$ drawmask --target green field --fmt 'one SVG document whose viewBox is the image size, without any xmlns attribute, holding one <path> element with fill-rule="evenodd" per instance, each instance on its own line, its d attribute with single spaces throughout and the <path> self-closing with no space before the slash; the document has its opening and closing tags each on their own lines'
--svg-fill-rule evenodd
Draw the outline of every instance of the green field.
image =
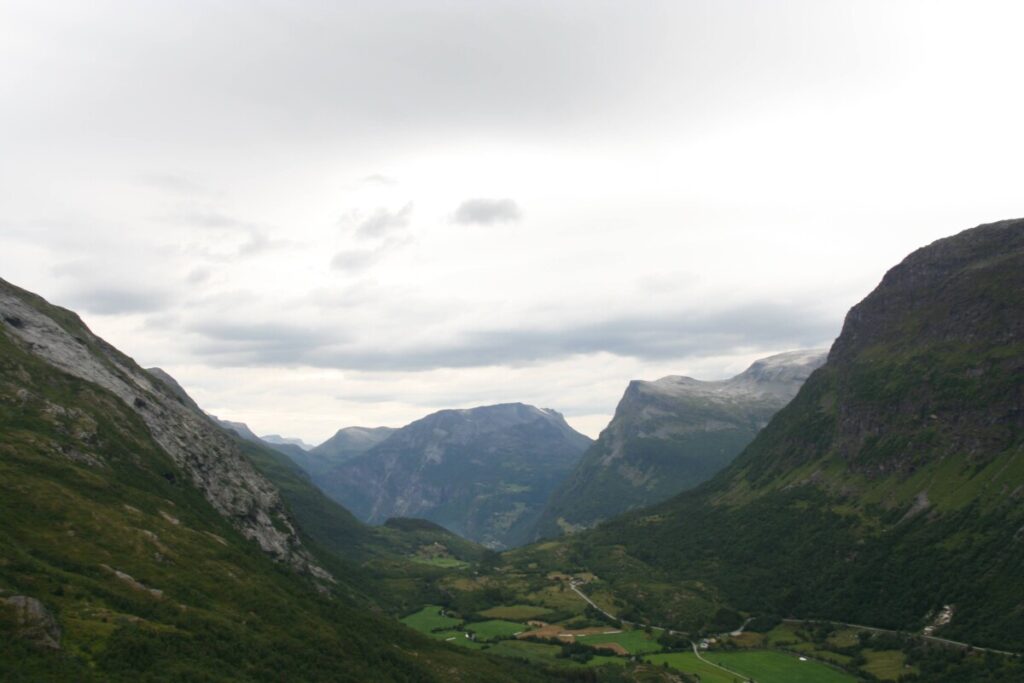
<svg viewBox="0 0 1024 683">
<path fill-rule="evenodd" d="M 881 651 L 865 650 L 864 655 L 868 662 L 861 668 L 880 679 L 894 681 L 904 674 L 911 673 L 919 673 L 915 667 L 905 668 L 905 654 L 897 650 L 887 650 Z"/>
<path fill-rule="evenodd" d="M 691 652 L 684 652 L 680 653 L 660 654 L 645 658 L 650 662 L 656 664 L 666 663 L 671 667 L 679 671 L 700 676 L 701 683 L 735 683 L 738 678 L 700 660 Z"/>
<path fill-rule="evenodd" d="M 630 630 L 615 634 L 599 634 L 584 636 L 577 639 L 580 644 L 592 646 L 601 643 L 619 643 L 631 654 L 642 654 L 659 651 L 662 647 L 653 636 L 649 636 L 642 630 Z"/>
<path fill-rule="evenodd" d="M 591 667 L 598 667 L 608 665 L 625 666 L 628 660 L 624 657 L 599 655 L 592 658 L 586 662 L 586 666 Z"/>
<path fill-rule="evenodd" d="M 525 659 L 531 662 L 550 665 L 557 662 L 556 656 L 561 652 L 561 647 L 557 645 L 546 644 L 522 640 L 504 640 L 489 646 L 486 650 L 488 654 Z"/>
<path fill-rule="evenodd" d="M 490 640 L 500 638 L 508 638 L 527 629 L 524 624 L 502 620 L 490 620 L 481 622 L 467 623 L 464 629 L 472 631 L 477 635 L 478 640 Z"/>
<path fill-rule="evenodd" d="M 417 612 L 407 616 L 400 620 L 406 625 L 420 632 L 429 634 L 436 629 L 450 629 L 461 623 L 460 619 L 440 615 L 442 607 L 435 605 L 428 605 Z"/>
<path fill-rule="evenodd" d="M 455 645 L 472 649 L 480 649 L 484 647 L 482 644 L 467 638 L 465 632 L 461 630 L 452 630 L 450 631 L 432 632 L 428 634 L 432 637 L 449 643 Z"/>
<path fill-rule="evenodd" d="M 517 604 L 519 605 L 501 606 L 493 607 L 480 612 L 481 615 L 493 619 L 501 619 L 513 621 L 522 621 L 541 618 L 546 614 L 550 612 L 549 608 L 533 605 Z"/>
<path fill-rule="evenodd" d="M 415 562 L 443 568 L 461 568 L 469 566 L 469 563 L 450 557 L 414 557 L 410 558 Z"/>
<path fill-rule="evenodd" d="M 853 683 L 857 680 L 852 676 L 811 660 L 801 661 L 795 656 L 773 651 L 760 650 L 743 652 L 710 652 L 704 655 L 706 659 L 754 679 L 759 683 Z"/>
</svg>

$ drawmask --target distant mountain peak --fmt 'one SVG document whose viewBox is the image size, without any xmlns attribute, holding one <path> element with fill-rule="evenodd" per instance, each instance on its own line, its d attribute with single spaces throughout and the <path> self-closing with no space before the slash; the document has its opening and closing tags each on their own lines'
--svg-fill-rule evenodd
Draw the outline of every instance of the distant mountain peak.
<svg viewBox="0 0 1024 683">
<path fill-rule="evenodd" d="M 592 441 L 570 427 L 559 412 L 522 403 L 505 403 L 496 405 L 440 410 L 415 421 L 398 430 L 391 430 L 382 441 L 359 453 L 350 453 L 329 470 L 310 473 L 323 490 L 364 519 L 378 524 L 390 517 L 422 517 L 442 525 L 466 537 L 498 548 L 523 542 L 546 499 Z M 309 452 L 311 456 L 326 452 L 326 443 Z M 334 439 L 351 436 L 341 431 Z"/>
<path fill-rule="evenodd" d="M 285 437 L 278 434 L 270 434 L 258 437 L 264 442 L 276 445 L 294 445 L 306 450 L 311 450 L 314 446 L 304 442 L 301 438 L 291 437 Z"/>
<path fill-rule="evenodd" d="M 668 376 L 653 381 L 631 380 L 609 425 L 583 457 L 572 474 L 553 495 L 537 526 L 536 536 L 555 535 L 562 531 L 576 530 L 632 508 L 652 504 L 705 481 L 730 462 L 779 409 L 789 401 L 812 372 L 825 362 L 827 352 L 820 349 L 789 351 L 760 359 L 740 374 L 725 380 L 705 381 L 683 376 Z"/>
</svg>

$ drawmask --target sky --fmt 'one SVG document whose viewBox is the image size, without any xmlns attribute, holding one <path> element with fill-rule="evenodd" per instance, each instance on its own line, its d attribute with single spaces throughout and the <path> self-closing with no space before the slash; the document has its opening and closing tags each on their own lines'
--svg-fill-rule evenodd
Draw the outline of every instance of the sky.
<svg viewBox="0 0 1024 683">
<path fill-rule="evenodd" d="M 720 380 L 773 352 L 830 345 L 848 309 L 872 290 L 886 270 L 916 248 L 981 223 L 1024 215 L 1024 54 L 1018 49 L 1024 6 L 1016 2 L 645 1 L 189 2 L 1 2 L 0 7 L 0 277 L 78 312 L 92 329 L 144 365 L 164 367 L 207 411 L 255 429 L 320 442 L 344 426 L 400 426 L 439 409 L 518 401 L 558 410 L 578 429 L 594 437 L 607 423 L 628 381 L 677 374 Z"/>
</svg>

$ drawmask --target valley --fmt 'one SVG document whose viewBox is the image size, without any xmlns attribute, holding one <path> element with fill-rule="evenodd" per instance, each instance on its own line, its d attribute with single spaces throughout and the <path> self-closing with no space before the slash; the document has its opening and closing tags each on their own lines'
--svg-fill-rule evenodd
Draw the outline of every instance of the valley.
<svg viewBox="0 0 1024 683">
<path fill-rule="evenodd" d="M 596 443 L 572 429 L 558 411 L 516 403 L 435 412 L 398 429 L 341 428 L 326 444 L 308 450 L 287 436 L 264 441 L 243 424 L 211 418 L 163 369 L 145 369 L 90 331 L 76 314 L 0 280 L 0 602 L 0 672 L 5 680 L 280 680 L 281 672 L 308 681 L 674 681 L 1014 683 L 1024 677 L 1024 550 L 1020 498 L 1024 476 L 1024 221 L 1005 221 L 968 230 L 910 253 L 848 316 L 830 352 L 796 352 L 766 358 L 721 384 L 677 377 L 630 385 L 613 422 Z M 621 479 L 621 496 L 601 487 L 584 496 L 595 515 L 540 533 L 566 482 L 583 481 L 608 454 L 617 454 L 594 480 Z M 652 480 L 673 479 L 680 490 L 645 501 L 614 463 L 623 459 L 654 466 Z M 748 443 L 727 456 L 707 435 L 737 429 L 726 418 L 742 422 Z M 699 482 L 671 466 L 708 459 Z M 641 446 L 662 438 L 657 459 Z"/>
</svg>

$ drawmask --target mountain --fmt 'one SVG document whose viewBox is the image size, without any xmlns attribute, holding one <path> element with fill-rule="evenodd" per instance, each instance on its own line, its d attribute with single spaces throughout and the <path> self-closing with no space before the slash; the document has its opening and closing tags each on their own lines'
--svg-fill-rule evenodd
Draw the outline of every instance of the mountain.
<svg viewBox="0 0 1024 683">
<path fill-rule="evenodd" d="M 525 541 L 547 498 L 574 466 L 591 440 L 573 430 L 559 413 L 518 403 L 459 410 L 442 410 L 399 429 L 361 455 L 342 462 L 313 478 L 326 493 L 364 520 L 377 524 L 390 517 L 421 517 L 436 522 L 462 536 L 491 547 L 511 546 Z"/>
<path fill-rule="evenodd" d="M 328 440 L 309 450 L 301 453 L 289 452 L 289 456 L 304 470 L 312 476 L 320 475 L 337 465 L 364 453 L 384 440 L 396 430 L 388 427 L 369 428 L 357 427 L 348 427 L 340 430 Z"/>
<path fill-rule="evenodd" d="M 576 531 L 628 510 L 654 504 L 708 480 L 736 457 L 773 415 L 793 398 L 810 373 L 825 361 L 824 349 L 783 353 L 756 361 L 745 372 L 725 381 L 701 381 L 687 377 L 670 376 L 654 381 L 631 381 L 610 423 L 582 458 L 576 468 L 550 499 L 533 534 L 537 538 Z"/>
<path fill-rule="evenodd" d="M 247 424 L 242 422 L 225 420 L 211 415 L 211 419 L 221 427 L 235 434 L 244 440 L 255 443 L 266 443 L 250 429 Z"/>
<path fill-rule="evenodd" d="M 242 422 L 225 420 L 207 413 L 206 415 L 215 423 L 224 430 L 246 442 L 268 447 L 293 459 L 299 461 L 305 457 L 306 449 L 295 442 L 300 440 L 291 440 L 282 438 L 277 435 L 271 435 L 271 439 L 257 436 L 247 424 Z M 147 370 L 163 382 L 170 382 L 175 392 L 185 396 L 198 410 L 198 407 L 174 378 L 164 371 L 158 368 L 151 368 Z"/>
<path fill-rule="evenodd" d="M 217 426 L 173 383 L 151 374 L 88 330 L 78 317 L 0 279 L 0 565 L 0 679 L 12 681 L 163 681 L 167 680 L 252 681 L 299 680 L 319 681 L 552 680 L 544 671 L 463 653 L 421 636 L 382 616 L 351 575 L 358 567 L 316 539 L 330 537 L 298 520 L 321 513 L 341 521 L 347 512 L 321 495 L 318 510 L 301 510 L 292 505 L 319 495 L 298 468 L 270 448 L 240 441 Z M 386 529 L 387 535 L 350 521 L 370 539 L 394 537 L 413 550 L 418 538 L 448 540 L 433 529 Z M 293 491 L 279 487 L 292 476 Z"/>
<path fill-rule="evenodd" d="M 790 404 L 780 411 L 731 465 L 705 485 L 654 507 L 628 514 L 570 540 L 579 560 L 611 583 L 638 613 L 693 628 L 712 619 L 722 605 L 743 611 L 836 620 L 918 632 L 948 605 L 953 619 L 937 630 L 944 637 L 1010 650 L 1024 651 L 1024 360 L 1024 219 L 979 226 L 917 250 L 888 272 L 875 290 L 851 310 L 824 366 L 813 373 Z"/>
<path fill-rule="evenodd" d="M 274 445 L 293 445 L 307 451 L 313 448 L 313 446 L 305 442 L 300 438 L 290 437 L 286 437 L 276 434 L 271 434 L 258 437 L 265 442 Z"/>
</svg>

